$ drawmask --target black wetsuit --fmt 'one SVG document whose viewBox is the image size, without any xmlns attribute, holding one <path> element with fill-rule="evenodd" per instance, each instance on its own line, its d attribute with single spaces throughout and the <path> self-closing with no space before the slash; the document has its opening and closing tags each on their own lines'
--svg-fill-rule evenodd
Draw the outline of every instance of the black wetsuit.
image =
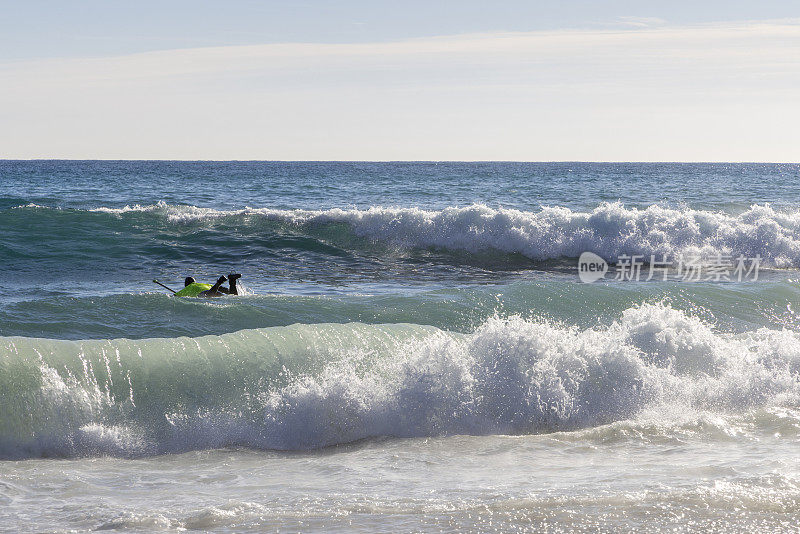
<svg viewBox="0 0 800 534">
<path fill-rule="evenodd" d="M 217 297 L 225 295 L 238 295 L 238 289 L 236 283 L 237 279 L 242 276 L 239 274 L 231 274 L 226 278 L 225 276 L 221 276 L 211 288 L 198 294 L 198 297 L 204 297 L 208 298 L 213 297 Z M 221 285 L 227 280 L 229 283 L 229 288 L 221 287 Z"/>
</svg>

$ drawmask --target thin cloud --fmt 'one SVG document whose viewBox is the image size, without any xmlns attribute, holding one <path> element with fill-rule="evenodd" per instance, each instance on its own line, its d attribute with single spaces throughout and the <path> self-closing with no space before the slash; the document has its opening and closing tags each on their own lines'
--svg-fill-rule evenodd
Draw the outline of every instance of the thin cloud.
<svg viewBox="0 0 800 534">
<path fill-rule="evenodd" d="M 627 16 L 617 18 L 617 24 L 624 26 L 628 26 L 636 28 L 652 28 L 666 25 L 667 21 L 663 19 L 655 17 L 638 17 Z"/>
<path fill-rule="evenodd" d="M 626 28 L 469 34 L 388 42 L 343 44 L 293 43 L 167 50 L 114 57 L 20 61 L 0 64 L 0 111 L 6 127 L 0 137 L 5 156 L 232 158 L 327 159 L 791 159 L 790 143 L 799 141 L 798 134 L 780 124 L 800 117 L 793 95 L 800 84 L 800 25 L 797 20 L 763 21 L 674 27 L 636 19 Z M 706 144 L 706 157 L 695 139 L 704 129 Z"/>
</svg>

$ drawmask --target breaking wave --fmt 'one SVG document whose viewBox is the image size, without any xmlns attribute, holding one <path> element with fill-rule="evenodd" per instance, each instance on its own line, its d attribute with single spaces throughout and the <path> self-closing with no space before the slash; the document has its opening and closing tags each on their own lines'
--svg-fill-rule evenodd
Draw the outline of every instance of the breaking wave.
<svg viewBox="0 0 800 534">
<path fill-rule="evenodd" d="M 198 338 L 69 341 L 14 337 L 0 338 L 0 458 L 112 455 L 135 456 L 230 446 L 288 450 L 313 449 L 377 437 L 414 437 L 459 434 L 532 434 L 597 428 L 615 422 L 659 418 L 667 422 L 680 414 L 695 413 L 739 417 L 753 410 L 787 409 L 797 427 L 800 404 L 800 333 L 763 329 L 737 334 L 722 333 L 697 318 L 666 306 L 649 304 L 630 308 L 609 326 L 584 329 L 519 318 L 490 319 L 471 334 L 458 334 L 423 325 L 321 324 L 266 328 Z"/>
<path fill-rule="evenodd" d="M 124 216 L 133 213 L 152 213 L 173 223 L 187 223 L 219 220 L 235 223 L 238 228 L 257 229 L 259 223 L 267 221 L 283 224 L 313 235 L 323 228 L 339 225 L 354 236 L 395 247 L 408 248 L 438 248 L 448 250 L 475 252 L 497 251 L 521 254 L 534 260 L 578 257 L 583 251 L 592 251 L 611 261 L 624 254 L 676 256 L 682 254 L 712 257 L 720 254 L 743 255 L 750 258 L 760 256 L 770 265 L 777 267 L 800 267 L 800 213 L 777 211 L 768 205 L 754 205 L 739 215 L 683 208 L 679 209 L 652 205 L 644 209 L 628 208 L 620 203 L 603 203 L 590 212 L 574 211 L 565 207 L 545 207 L 535 212 L 492 208 L 482 205 L 448 208 L 438 211 L 409 208 L 334 209 L 319 211 L 251 208 L 235 211 L 226 211 L 188 206 L 159 205 L 126 207 L 121 209 L 99 208 L 93 211 Z M 324 232 L 326 239 L 348 243 L 346 235 Z"/>
</svg>

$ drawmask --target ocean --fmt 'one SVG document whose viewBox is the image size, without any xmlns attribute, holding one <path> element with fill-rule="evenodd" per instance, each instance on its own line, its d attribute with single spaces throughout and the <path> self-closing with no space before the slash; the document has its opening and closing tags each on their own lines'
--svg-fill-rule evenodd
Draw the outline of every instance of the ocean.
<svg viewBox="0 0 800 534">
<path fill-rule="evenodd" d="M 0 161 L 0 532 L 169 531 L 264 532 L 484 532 L 799 531 L 800 499 L 800 164 L 48 161 Z M 242 273 L 240 297 L 176 299 L 152 280 L 180 290 L 187 275 L 209 283 L 231 272 Z M 607 262 L 607 274 L 592 283 L 581 283 L 577 259 L 586 251 Z M 687 277 L 687 257 L 706 271 Z M 623 268 L 641 259 L 641 277 Z M 671 265 L 652 276 L 657 258 Z M 748 263 L 737 276 L 736 260 Z"/>
</svg>

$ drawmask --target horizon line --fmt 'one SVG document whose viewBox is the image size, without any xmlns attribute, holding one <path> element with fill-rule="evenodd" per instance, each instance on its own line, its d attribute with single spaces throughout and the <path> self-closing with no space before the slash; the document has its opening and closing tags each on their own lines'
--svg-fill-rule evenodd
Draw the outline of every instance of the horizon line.
<svg viewBox="0 0 800 534">
<path fill-rule="evenodd" d="M 688 164 L 770 164 L 791 165 L 800 164 L 800 160 L 792 161 L 719 160 L 578 160 L 447 160 L 402 159 L 392 160 L 359 160 L 343 159 L 339 160 L 319 159 L 164 159 L 158 158 L 152 159 L 140 158 L 0 158 L 0 162 L 144 162 L 172 162 L 195 163 L 592 163 L 599 164 L 603 163 L 614 164 Z"/>
</svg>

